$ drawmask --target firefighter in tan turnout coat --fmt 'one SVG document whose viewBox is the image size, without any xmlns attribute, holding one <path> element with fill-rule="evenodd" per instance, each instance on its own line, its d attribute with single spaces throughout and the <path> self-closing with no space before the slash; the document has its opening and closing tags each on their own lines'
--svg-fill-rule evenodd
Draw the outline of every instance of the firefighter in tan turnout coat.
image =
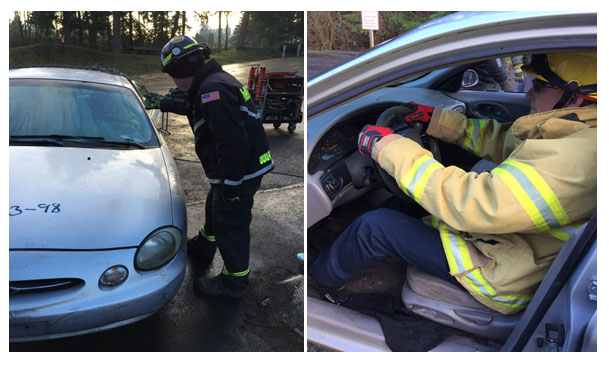
<svg viewBox="0 0 609 365">
<path fill-rule="evenodd" d="M 417 109 L 405 117 L 407 122 L 417 121 L 428 123 L 427 134 L 460 146 L 497 165 L 488 172 L 467 172 L 455 166 L 444 166 L 434 159 L 430 152 L 411 140 L 395 134 L 388 127 L 364 126 L 359 141 L 360 152 L 373 158 L 394 178 L 402 190 L 430 213 L 423 223 L 394 210 L 380 209 L 361 216 L 310 263 L 310 273 L 322 286 L 337 287 L 372 263 L 388 256 L 399 257 L 431 274 L 459 284 L 484 305 L 504 314 L 516 313 L 526 307 L 558 252 L 571 233 L 587 221 L 596 209 L 597 164 L 596 127 L 596 53 L 554 53 L 533 56 L 525 71 L 534 76 L 533 87 L 526 95 L 531 104 L 531 114 L 520 118 L 512 123 L 500 123 L 495 120 L 470 119 L 460 113 L 410 103 Z"/>
</svg>

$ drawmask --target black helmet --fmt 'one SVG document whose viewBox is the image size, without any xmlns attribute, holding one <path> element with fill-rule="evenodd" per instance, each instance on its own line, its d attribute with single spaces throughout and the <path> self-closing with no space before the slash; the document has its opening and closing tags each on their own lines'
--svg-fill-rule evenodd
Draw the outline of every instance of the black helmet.
<svg viewBox="0 0 609 365">
<path fill-rule="evenodd" d="M 206 44 L 199 44 L 191 38 L 184 35 L 173 37 L 162 49 L 161 52 L 162 72 L 168 73 L 171 76 L 177 78 L 184 78 L 193 76 L 204 61 L 209 58 L 211 52 L 209 48 Z"/>
</svg>

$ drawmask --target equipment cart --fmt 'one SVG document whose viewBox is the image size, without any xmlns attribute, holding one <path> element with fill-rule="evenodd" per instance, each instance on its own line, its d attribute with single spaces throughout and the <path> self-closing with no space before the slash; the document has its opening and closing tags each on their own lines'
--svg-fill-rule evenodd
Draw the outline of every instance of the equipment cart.
<svg viewBox="0 0 609 365">
<path fill-rule="evenodd" d="M 274 128 L 279 128 L 282 123 L 288 123 L 288 133 L 293 133 L 297 124 L 302 122 L 302 108 L 304 78 L 296 75 L 296 72 L 266 72 L 266 67 L 251 66 L 248 82 L 248 90 L 253 97 L 257 108 L 263 123 L 273 123 Z"/>
</svg>

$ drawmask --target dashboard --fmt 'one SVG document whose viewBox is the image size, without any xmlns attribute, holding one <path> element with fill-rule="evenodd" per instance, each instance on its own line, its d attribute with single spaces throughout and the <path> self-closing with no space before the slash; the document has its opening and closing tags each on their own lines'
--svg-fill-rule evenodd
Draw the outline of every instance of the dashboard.
<svg viewBox="0 0 609 365">
<path fill-rule="evenodd" d="M 375 124 L 379 115 L 389 107 L 396 104 L 384 104 L 377 105 L 368 109 L 359 111 L 355 114 L 349 116 L 337 123 L 326 133 L 323 136 L 314 148 L 309 158 L 308 169 L 310 174 L 327 169 L 334 164 L 357 150 L 357 142 L 360 130 L 367 124 Z"/>
<path fill-rule="evenodd" d="M 367 124 L 375 124 L 379 116 L 390 107 L 412 101 L 423 104 L 461 112 L 475 118 L 490 118 L 512 120 L 528 112 L 529 105 L 523 93 L 503 93 L 466 90 L 451 92 L 415 87 L 388 87 L 376 90 L 359 98 L 317 115 L 308 120 L 307 133 L 308 154 L 307 171 L 307 223 L 309 227 L 327 216 L 337 207 L 359 198 L 374 189 L 376 173 L 370 160 L 357 153 L 357 140 L 362 127 Z M 471 163 L 471 159 L 460 147 L 449 144 L 440 143 L 441 146 L 444 163 L 467 166 Z M 500 110 L 502 115 L 487 110 L 490 106 L 495 110 Z"/>
<path fill-rule="evenodd" d="M 371 160 L 356 153 L 359 133 L 365 124 L 375 124 L 379 116 L 390 107 L 411 101 L 456 110 L 465 110 L 465 104 L 441 91 L 422 88 L 400 87 L 387 87 L 368 94 L 309 119 L 307 129 L 308 152 L 307 173 L 307 225 L 311 226 L 330 214 L 334 208 L 359 198 L 374 188 L 375 174 Z M 372 183 L 366 183 L 372 176 Z"/>
</svg>

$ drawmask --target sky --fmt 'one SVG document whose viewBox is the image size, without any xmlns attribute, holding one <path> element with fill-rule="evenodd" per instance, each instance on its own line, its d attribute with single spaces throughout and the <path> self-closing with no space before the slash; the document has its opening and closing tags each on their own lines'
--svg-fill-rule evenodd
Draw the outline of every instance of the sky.
<svg viewBox="0 0 609 365">
<path fill-rule="evenodd" d="M 187 16 L 187 23 L 191 28 L 187 33 L 188 36 L 194 37 L 201 27 L 197 17 L 193 11 L 187 11 L 186 18 Z M 233 31 L 238 24 L 241 18 L 242 14 L 240 11 L 233 11 L 229 16 L 228 21 L 228 25 Z M 217 29 L 218 25 L 218 14 L 214 15 L 211 15 L 208 22 L 208 26 L 212 29 Z M 226 25 L 226 19 L 224 14 L 222 17 L 222 29 L 225 29 Z"/>
</svg>

